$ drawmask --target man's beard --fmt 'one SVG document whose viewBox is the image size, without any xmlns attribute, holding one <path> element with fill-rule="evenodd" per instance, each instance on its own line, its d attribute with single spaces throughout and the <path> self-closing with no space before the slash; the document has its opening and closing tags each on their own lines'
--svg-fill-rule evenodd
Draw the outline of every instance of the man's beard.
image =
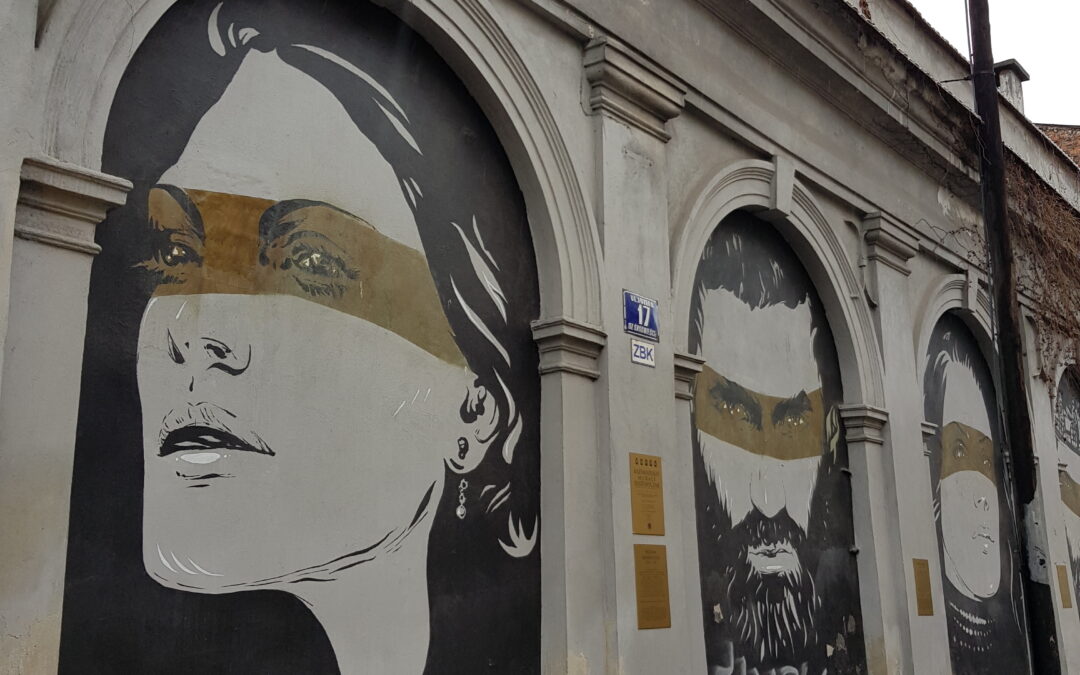
<svg viewBox="0 0 1080 675">
<path fill-rule="evenodd" d="M 728 621 L 746 656 L 758 658 L 763 664 L 780 660 L 796 663 L 809 657 L 808 650 L 817 644 L 815 615 L 820 606 L 812 575 L 805 569 L 800 555 L 805 541 L 805 533 L 790 517 L 785 510 L 769 519 L 755 509 L 731 532 L 737 556 L 729 568 L 730 577 L 727 596 L 730 603 Z M 769 565 L 770 560 L 775 560 L 777 564 Z"/>
</svg>

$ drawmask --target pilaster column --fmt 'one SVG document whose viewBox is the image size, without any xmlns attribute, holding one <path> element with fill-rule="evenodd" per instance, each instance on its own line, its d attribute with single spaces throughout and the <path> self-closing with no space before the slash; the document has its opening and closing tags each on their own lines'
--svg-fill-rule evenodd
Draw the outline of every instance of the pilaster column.
<svg viewBox="0 0 1080 675">
<path fill-rule="evenodd" d="M 602 329 L 563 317 L 535 322 L 532 330 L 540 355 L 541 391 L 541 560 L 542 575 L 541 672 L 551 674 L 602 672 L 614 637 L 614 591 L 610 504 L 610 473 L 606 458 L 598 447 L 600 402 L 596 380 L 600 377 L 599 358 L 607 341 Z"/>
<path fill-rule="evenodd" d="M 583 63 L 586 77 L 590 85 L 588 101 L 590 110 L 617 120 L 627 126 L 641 130 L 662 142 L 667 142 L 671 137 L 665 123 L 679 114 L 684 104 L 686 90 L 676 79 L 648 60 L 613 38 L 605 36 L 592 40 L 586 47 Z"/>
<path fill-rule="evenodd" d="M 4 514 L 0 535 L 0 592 L 5 624 L 0 640 L 0 670 L 7 672 L 56 672 L 67 544 L 69 505 L 91 263 L 99 248 L 94 242 L 94 230 L 109 208 L 123 204 L 131 185 L 127 181 L 48 158 L 29 158 L 23 161 L 12 248 L 9 306 L 0 393 L 0 514 Z"/>
<path fill-rule="evenodd" d="M 610 645 L 608 671 L 639 675 L 667 672 L 671 664 L 685 661 L 691 635 L 701 631 L 700 625 L 687 626 L 686 606 L 700 604 L 699 595 L 688 599 L 682 561 L 684 537 L 693 533 L 693 495 L 681 489 L 673 381 L 673 322 L 688 319 L 672 315 L 666 163 L 666 143 L 675 131 L 670 123 L 681 111 L 686 87 L 662 67 L 614 38 L 604 36 L 590 42 L 583 53 L 583 70 L 588 86 L 585 103 L 594 119 L 596 188 L 594 208 L 604 249 L 605 268 L 603 317 L 610 344 L 600 359 L 604 397 L 600 433 L 601 452 L 610 468 L 608 510 L 613 540 L 616 639 Z M 635 543 L 666 546 L 672 629 L 639 630 L 637 621 L 634 555 Z M 629 452 L 661 457 L 664 477 L 665 535 L 659 536 L 632 535 Z M 655 367 L 631 363 L 631 336 L 623 331 L 623 294 L 624 289 L 658 301 L 659 342 L 655 344 Z M 598 665 L 590 664 L 594 672 L 606 672 Z"/>
<path fill-rule="evenodd" d="M 1074 638 L 1080 634 L 1080 626 L 1071 578 L 1072 570 L 1068 543 L 1064 527 L 1066 514 L 1061 498 L 1059 466 L 1059 451 L 1055 426 L 1054 403 L 1058 382 L 1046 383 L 1037 376 L 1042 365 L 1037 330 L 1032 320 L 1023 321 L 1026 358 L 1025 368 L 1029 374 L 1027 389 L 1030 408 L 1037 487 L 1034 498 L 1024 513 L 1029 540 L 1033 550 L 1027 552 L 1029 569 L 1037 582 L 1043 586 L 1041 596 L 1027 599 L 1042 606 L 1043 613 L 1053 613 L 1055 636 L 1062 673 L 1080 673 L 1080 641 Z M 1065 608 L 1057 567 L 1063 565 L 1072 607 Z"/>
<path fill-rule="evenodd" d="M 677 452 L 669 480 L 676 493 L 686 496 L 684 503 L 686 508 L 682 516 L 683 527 L 682 564 L 686 602 L 684 610 L 689 648 L 683 662 L 689 666 L 689 673 L 706 673 L 704 629 L 701 625 L 700 572 L 695 508 L 693 464 L 693 452 L 691 420 L 691 402 L 694 397 L 697 376 L 702 372 L 705 360 L 693 354 L 676 351 L 674 355 L 674 387 Z"/>
<path fill-rule="evenodd" d="M 882 623 L 882 655 L 870 654 L 872 672 L 907 673 L 937 672 L 949 660 L 946 623 L 942 609 L 941 576 L 929 478 L 922 436 L 923 406 L 913 328 L 916 323 L 908 282 L 911 271 L 909 263 L 918 251 L 917 239 L 907 227 L 883 213 L 870 213 L 862 222 L 865 267 L 864 282 L 872 306 L 884 367 L 884 403 L 888 410 L 888 424 L 878 427 L 879 440 L 857 446 L 850 445 L 853 471 L 857 540 L 860 547 L 860 573 L 864 614 L 877 603 Z M 917 614 L 914 560 L 928 560 L 934 613 L 930 617 Z M 845 417 L 850 435 L 853 420 Z M 884 664 L 874 657 L 885 656 Z"/>
</svg>

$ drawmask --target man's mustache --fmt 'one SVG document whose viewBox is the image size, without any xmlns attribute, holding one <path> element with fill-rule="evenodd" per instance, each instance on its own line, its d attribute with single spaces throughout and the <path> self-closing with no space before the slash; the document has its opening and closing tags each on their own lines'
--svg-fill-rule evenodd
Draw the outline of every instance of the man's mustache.
<svg viewBox="0 0 1080 675">
<path fill-rule="evenodd" d="M 806 561 L 800 558 L 807 535 L 784 510 L 769 518 L 755 508 L 733 528 L 731 536 L 735 542 L 727 590 L 732 634 L 745 657 L 758 664 L 758 672 L 769 672 L 768 666 L 784 660 L 795 662 L 817 643 L 816 615 L 820 605 L 813 576 L 806 569 Z M 777 565 L 788 566 L 778 572 L 762 571 L 762 558 L 777 558 Z"/>
<path fill-rule="evenodd" d="M 807 534 L 790 516 L 785 507 L 772 517 L 765 516 L 760 510 L 754 507 L 746 517 L 733 527 L 732 533 L 735 538 L 745 543 L 746 547 L 755 546 L 767 546 L 788 542 L 798 551 L 805 540 Z"/>
</svg>

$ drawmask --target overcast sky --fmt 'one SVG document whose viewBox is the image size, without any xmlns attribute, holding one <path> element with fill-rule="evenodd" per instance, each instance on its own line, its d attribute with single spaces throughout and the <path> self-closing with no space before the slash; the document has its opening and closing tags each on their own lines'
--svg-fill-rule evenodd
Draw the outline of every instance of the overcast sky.
<svg viewBox="0 0 1080 675">
<path fill-rule="evenodd" d="M 1032 76 L 1024 85 L 1025 112 L 1035 122 L 1080 125 L 1080 0 L 989 0 L 993 49 L 995 61 L 1015 58 Z M 910 0 L 930 23 L 966 56 L 970 53 L 968 48 L 965 0 Z"/>
</svg>

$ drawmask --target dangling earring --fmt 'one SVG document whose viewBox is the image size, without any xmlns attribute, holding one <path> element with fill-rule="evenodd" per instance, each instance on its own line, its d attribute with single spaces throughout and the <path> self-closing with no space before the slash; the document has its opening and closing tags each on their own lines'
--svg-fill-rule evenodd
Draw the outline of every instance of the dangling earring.
<svg viewBox="0 0 1080 675">
<path fill-rule="evenodd" d="M 468 481 L 463 477 L 459 483 L 458 507 L 456 509 L 456 516 L 463 521 L 466 516 L 466 510 L 465 503 L 466 499 L 465 492 L 468 486 Z"/>
<path fill-rule="evenodd" d="M 469 449 L 468 441 L 463 437 L 459 437 L 457 441 L 458 447 L 458 460 L 464 460 L 467 453 Z"/>
</svg>

